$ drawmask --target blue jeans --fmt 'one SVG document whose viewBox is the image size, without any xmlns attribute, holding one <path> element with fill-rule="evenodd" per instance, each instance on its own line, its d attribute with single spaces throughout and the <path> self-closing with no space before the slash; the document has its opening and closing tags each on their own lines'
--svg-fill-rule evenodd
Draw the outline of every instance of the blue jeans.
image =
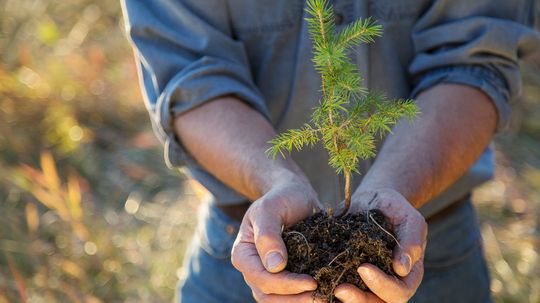
<svg viewBox="0 0 540 303">
<path fill-rule="evenodd" d="M 482 249 L 480 231 L 471 201 L 467 201 L 454 210 L 451 214 L 430 223 L 425 259 L 425 274 L 422 284 L 410 302 L 419 303 L 427 302 L 446 303 L 487 303 L 491 302 L 489 277 Z M 220 211 L 215 205 L 209 203 L 201 208 L 197 230 L 187 253 L 184 266 L 185 274 L 178 286 L 176 303 L 191 303 L 195 302 L 212 303 L 255 302 L 251 295 L 251 291 L 244 281 L 242 276 L 230 263 L 230 252 L 238 230 L 239 224 Z"/>
</svg>

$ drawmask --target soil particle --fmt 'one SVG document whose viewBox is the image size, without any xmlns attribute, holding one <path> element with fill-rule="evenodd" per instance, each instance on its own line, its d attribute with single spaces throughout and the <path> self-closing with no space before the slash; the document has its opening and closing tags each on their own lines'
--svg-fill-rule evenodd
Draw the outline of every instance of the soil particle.
<svg viewBox="0 0 540 303">
<path fill-rule="evenodd" d="M 357 273 L 357 268 L 364 263 L 370 263 L 376 265 L 387 274 L 395 276 L 392 265 L 392 252 L 397 241 L 385 231 L 391 231 L 390 225 L 386 221 L 384 216 L 379 210 L 371 210 L 367 212 L 337 217 L 330 217 L 322 213 L 318 213 L 283 231 L 283 237 L 288 253 L 288 264 L 286 269 L 291 272 L 307 274 L 315 278 L 318 284 L 315 295 L 325 299 L 332 303 L 335 299 L 333 293 L 336 287 L 343 283 L 349 283 L 355 285 L 364 291 L 368 289 Z"/>
</svg>

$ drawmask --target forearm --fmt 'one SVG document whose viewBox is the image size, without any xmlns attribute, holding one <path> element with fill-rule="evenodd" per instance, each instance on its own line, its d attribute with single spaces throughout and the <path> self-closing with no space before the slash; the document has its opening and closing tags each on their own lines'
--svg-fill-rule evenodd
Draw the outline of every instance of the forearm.
<svg viewBox="0 0 540 303">
<path fill-rule="evenodd" d="M 269 146 L 267 142 L 276 135 L 272 126 L 261 114 L 234 97 L 223 97 L 223 98 L 209 102 L 185 113 L 175 119 L 175 130 L 183 145 L 202 167 L 223 182 L 252 201 L 256 200 L 270 189 L 277 182 L 293 180 L 307 183 L 307 180 L 296 164 L 291 160 L 278 157 L 274 160 L 266 156 L 265 151 Z"/>
<path fill-rule="evenodd" d="M 393 134 L 387 138 L 374 164 L 365 177 L 357 192 L 381 188 L 391 188 L 399 192 L 414 206 L 418 208 L 445 190 L 467 171 L 470 167 L 479 157 L 491 140 L 495 129 L 497 117 L 495 108 L 489 98 L 479 90 L 467 86 L 446 84 L 436 86 L 420 94 L 417 101 L 422 114 L 412 122 L 400 121 L 393 130 Z"/>
</svg>

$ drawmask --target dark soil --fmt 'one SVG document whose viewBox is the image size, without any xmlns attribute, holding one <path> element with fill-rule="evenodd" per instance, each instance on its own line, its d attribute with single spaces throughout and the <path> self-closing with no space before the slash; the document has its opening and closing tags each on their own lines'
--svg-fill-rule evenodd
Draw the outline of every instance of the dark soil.
<svg viewBox="0 0 540 303">
<path fill-rule="evenodd" d="M 286 269 L 291 272 L 307 274 L 315 278 L 318 284 L 315 294 L 331 302 L 335 300 L 333 293 L 336 287 L 343 283 L 349 283 L 355 285 L 363 290 L 369 290 L 360 278 L 357 269 L 362 263 L 370 263 L 376 265 L 387 274 L 395 276 L 392 265 L 392 252 L 397 241 L 386 232 L 382 230 L 391 231 L 390 226 L 386 222 L 384 215 L 379 210 L 372 210 L 368 212 L 334 218 L 322 213 L 318 213 L 283 231 L 283 238 L 287 247 L 288 255 L 288 264 Z"/>
</svg>

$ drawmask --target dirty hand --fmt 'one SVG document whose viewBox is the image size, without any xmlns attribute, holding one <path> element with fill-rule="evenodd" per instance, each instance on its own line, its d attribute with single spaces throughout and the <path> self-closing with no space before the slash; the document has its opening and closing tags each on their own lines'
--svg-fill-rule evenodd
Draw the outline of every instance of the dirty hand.
<svg viewBox="0 0 540 303">
<path fill-rule="evenodd" d="M 373 191 L 364 191 L 354 195 L 349 213 L 372 209 L 378 209 L 382 211 L 393 227 L 393 232 L 399 242 L 394 251 L 393 268 L 399 278 L 389 276 L 373 265 L 367 263 L 360 266 L 358 272 L 362 279 L 373 293 L 365 292 L 349 284 L 342 284 L 336 288 L 335 295 L 342 303 L 366 303 L 376 302 L 399 303 L 406 302 L 413 296 L 420 284 L 424 273 L 423 260 L 426 245 L 427 225 L 422 215 L 397 191 L 390 189 L 378 189 Z"/>
<path fill-rule="evenodd" d="M 252 290 L 255 299 L 259 302 L 313 302 L 312 291 L 317 288 L 316 280 L 306 275 L 292 273 L 284 270 L 287 263 L 287 252 L 281 236 L 282 226 L 289 226 L 311 215 L 314 208 L 319 206 L 316 194 L 312 188 L 306 181 L 289 181 L 271 187 L 273 188 L 251 205 L 245 215 L 232 250 L 232 263 L 243 275 L 245 280 Z"/>
</svg>

